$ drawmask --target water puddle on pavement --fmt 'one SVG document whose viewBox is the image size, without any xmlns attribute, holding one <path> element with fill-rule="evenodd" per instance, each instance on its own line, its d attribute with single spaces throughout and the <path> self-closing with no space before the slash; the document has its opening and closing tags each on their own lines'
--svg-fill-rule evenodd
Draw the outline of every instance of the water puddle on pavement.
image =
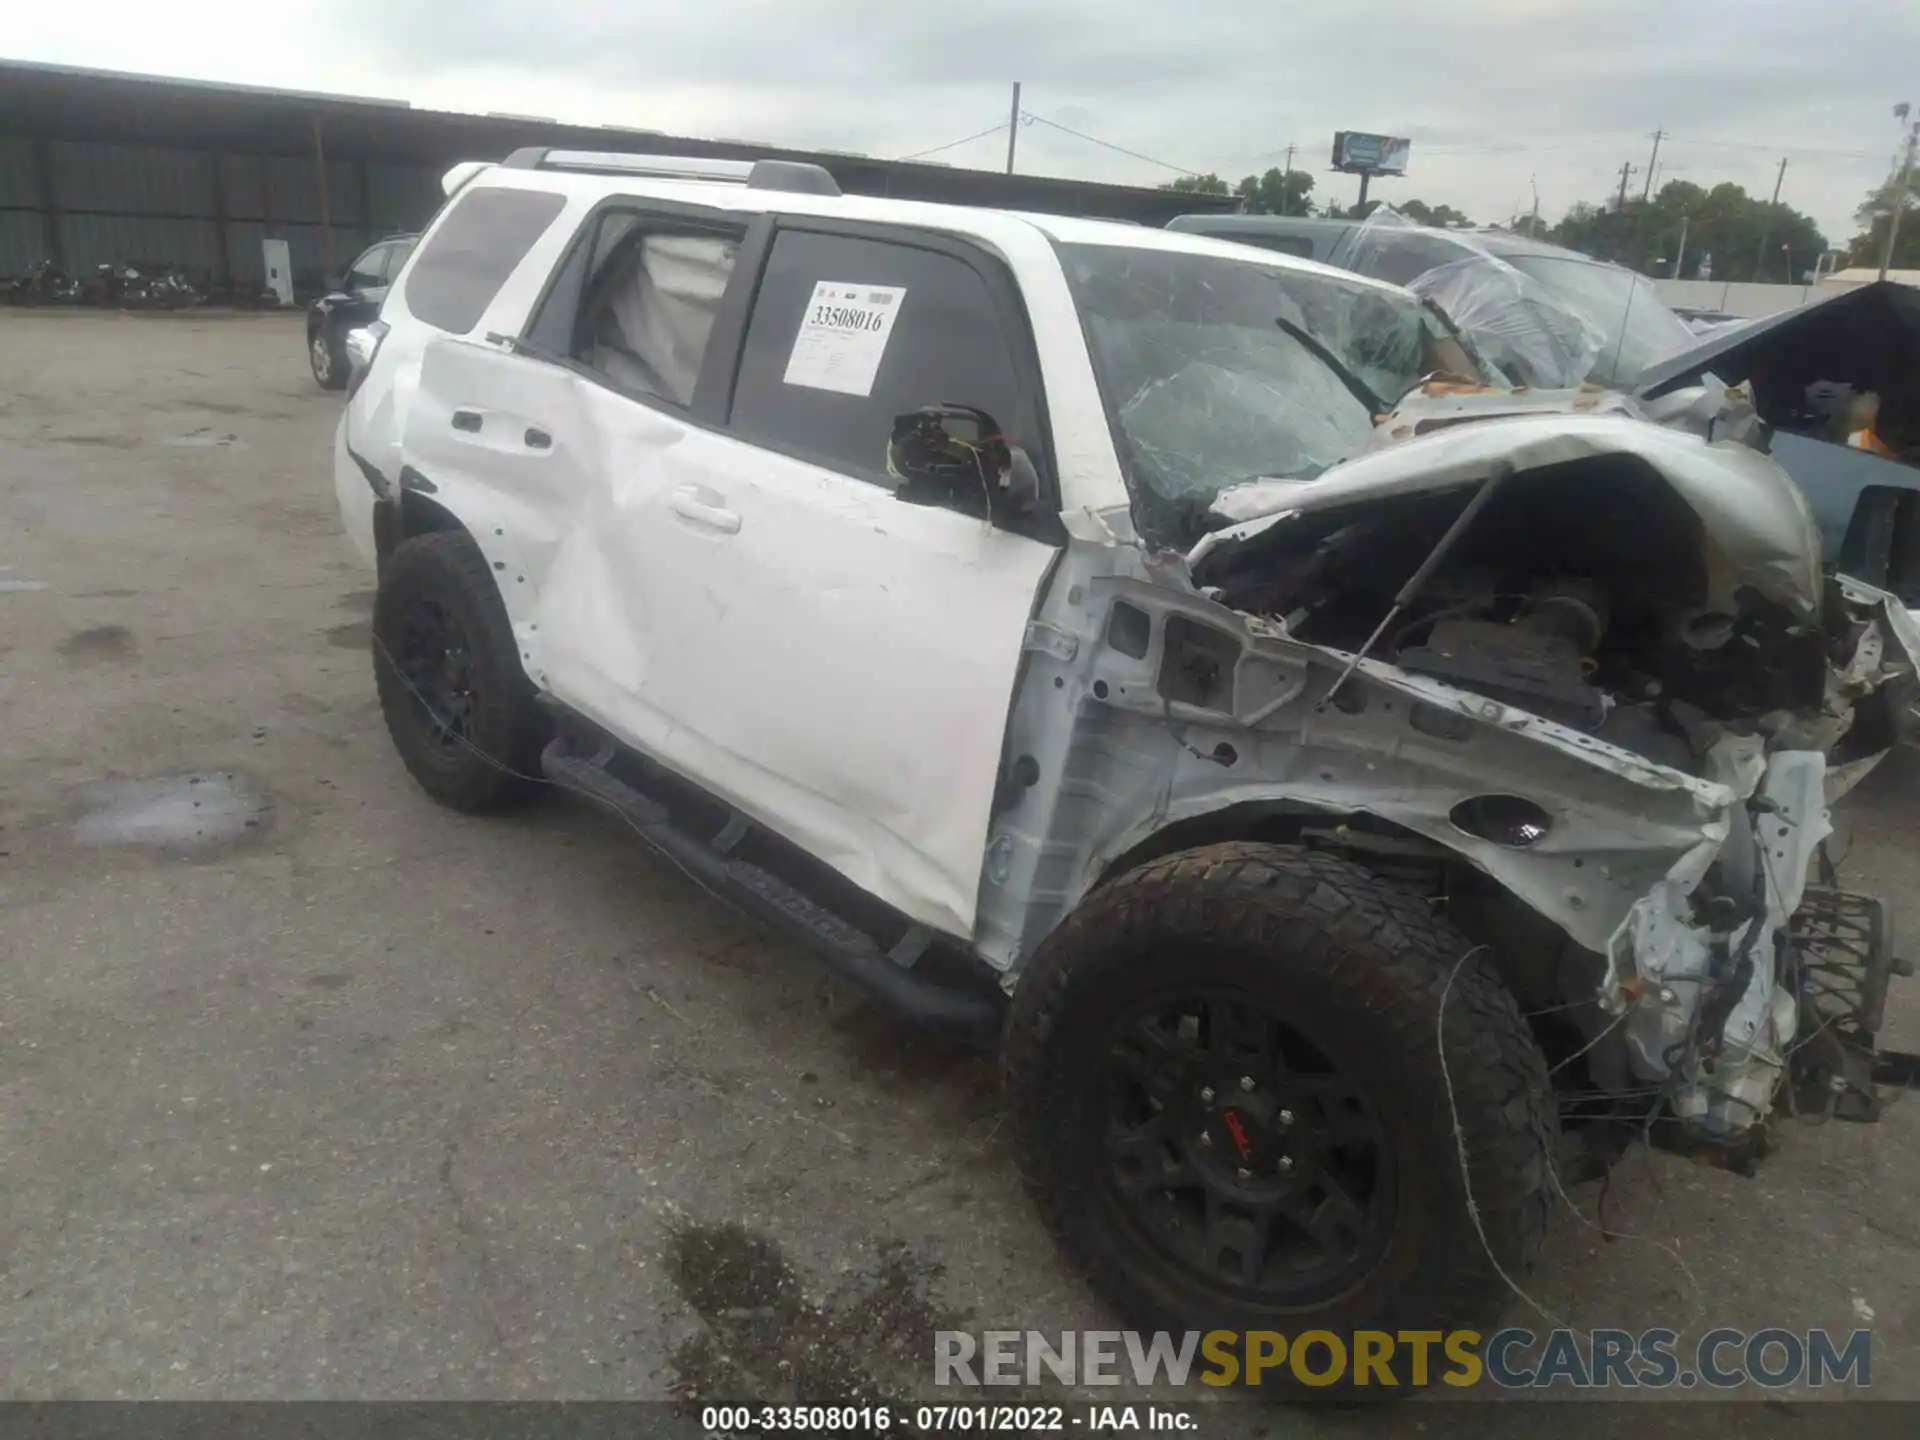
<svg viewBox="0 0 1920 1440">
<path fill-rule="evenodd" d="M 670 1281 L 704 1326 L 673 1351 L 670 1392 L 680 1402 L 731 1395 L 762 1400 L 785 1394 L 816 1404 L 829 1398 L 906 1392 L 932 1349 L 937 1331 L 958 1328 L 961 1321 L 928 1298 L 941 1270 L 897 1243 L 880 1246 L 874 1263 L 854 1269 L 834 1293 L 819 1300 L 809 1298 L 793 1265 L 772 1240 L 739 1224 L 684 1224 L 668 1234 L 665 1258 Z"/>
<path fill-rule="evenodd" d="M 269 806 L 236 775 L 220 772 L 101 782 L 82 790 L 83 812 L 73 826 L 74 839 L 86 845 L 128 845 L 175 849 L 201 848 L 230 842 L 261 826 Z"/>
</svg>

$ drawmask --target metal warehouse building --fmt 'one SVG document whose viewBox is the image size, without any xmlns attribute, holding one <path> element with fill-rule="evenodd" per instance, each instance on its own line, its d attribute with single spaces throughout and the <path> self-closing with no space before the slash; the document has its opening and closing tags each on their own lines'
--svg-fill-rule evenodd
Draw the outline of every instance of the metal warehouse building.
<svg viewBox="0 0 1920 1440">
<path fill-rule="evenodd" d="M 262 239 L 289 241 L 296 287 L 304 297 L 375 237 L 424 225 L 440 201 L 440 176 L 459 160 L 498 158 L 525 144 L 735 159 L 772 157 L 821 163 L 848 192 L 1114 218 L 1157 226 L 1179 211 L 1227 205 L 1219 199 L 1146 189 L 665 135 L 657 132 L 567 125 L 517 117 L 426 111 L 398 102 L 214 84 L 0 61 L 0 277 L 17 276 L 44 260 L 78 276 L 105 262 L 177 267 L 207 289 L 257 293 L 264 282 Z"/>
</svg>

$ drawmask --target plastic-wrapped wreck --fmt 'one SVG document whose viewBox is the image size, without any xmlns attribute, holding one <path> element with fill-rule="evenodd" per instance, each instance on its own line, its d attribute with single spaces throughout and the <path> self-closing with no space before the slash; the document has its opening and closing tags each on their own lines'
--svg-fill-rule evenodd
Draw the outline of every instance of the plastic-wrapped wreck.
<svg viewBox="0 0 1920 1440">
<path fill-rule="evenodd" d="M 1728 381 L 1747 426 L 1743 438 L 1769 454 L 1799 483 L 1813 507 L 1827 563 L 1899 595 L 1910 608 L 1920 606 L 1920 308 L 1920 290 L 1886 281 L 1839 292 L 1773 316 L 1694 334 L 1663 302 L 1651 282 L 1627 269 L 1507 232 L 1448 231 L 1419 226 L 1383 206 L 1358 227 L 1341 262 L 1363 273 L 1399 280 L 1447 316 L 1478 354 L 1510 382 L 1538 392 L 1596 384 L 1635 395 L 1656 419 L 1674 408 L 1671 396 Z M 1709 412 L 1700 410 L 1691 423 L 1702 429 Z"/>
<path fill-rule="evenodd" d="M 1877 1118 L 1876 1078 L 1902 1078 L 1874 1049 L 1887 982 L 1896 967 L 1879 902 L 1839 890 L 1825 856 L 1829 806 L 1900 739 L 1915 694 L 1920 630 L 1889 594 L 1822 573 L 1819 539 L 1801 492 L 1770 460 L 1734 439 L 1707 443 L 1687 429 L 1735 409 L 1721 390 L 1674 396 L 1664 426 L 1649 424 L 1633 401 L 1594 390 L 1536 397 L 1432 381 L 1402 401 L 1363 450 L 1311 481 L 1259 480 L 1225 489 L 1212 501 L 1212 528 L 1185 556 L 1202 595 L 1242 617 L 1244 651 L 1211 640 L 1202 621 L 1169 629 L 1161 696 L 1261 724 L 1302 659 L 1339 671 L 1312 718 L 1293 735 L 1292 799 L 1349 818 L 1317 838 L 1404 873 L 1493 951 L 1556 1064 L 1585 1067 L 1562 1105 L 1602 1152 L 1638 1133 L 1743 1170 L 1764 1150 L 1775 1104 L 1806 1115 Z"/>
</svg>

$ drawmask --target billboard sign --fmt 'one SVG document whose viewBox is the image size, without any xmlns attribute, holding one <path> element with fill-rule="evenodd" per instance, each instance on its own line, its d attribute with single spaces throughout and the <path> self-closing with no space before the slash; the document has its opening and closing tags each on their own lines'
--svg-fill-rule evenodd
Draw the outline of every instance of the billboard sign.
<svg viewBox="0 0 1920 1440">
<path fill-rule="evenodd" d="M 1409 139 L 1367 133 L 1342 131 L 1335 133 L 1333 147 L 1333 168 L 1344 172 L 1380 175 L 1404 175 L 1407 170 L 1410 148 Z"/>
</svg>

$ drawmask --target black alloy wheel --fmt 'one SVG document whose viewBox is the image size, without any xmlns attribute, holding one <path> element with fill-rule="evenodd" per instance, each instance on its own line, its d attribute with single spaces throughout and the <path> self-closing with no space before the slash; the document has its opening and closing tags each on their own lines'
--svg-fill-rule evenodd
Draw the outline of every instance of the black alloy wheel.
<svg viewBox="0 0 1920 1440">
<path fill-rule="evenodd" d="M 1376 1108 L 1358 1079 L 1344 1073 L 1311 1041 L 1248 996 L 1214 991 L 1158 999 L 1120 1022 L 1108 1050 L 1105 1082 L 1108 1179 L 1121 1210 L 1142 1239 L 1211 1287 L 1243 1292 L 1248 1299 L 1306 1303 L 1340 1293 L 1379 1263 L 1391 1234 L 1395 1199 L 1393 1156 Z"/>
</svg>

